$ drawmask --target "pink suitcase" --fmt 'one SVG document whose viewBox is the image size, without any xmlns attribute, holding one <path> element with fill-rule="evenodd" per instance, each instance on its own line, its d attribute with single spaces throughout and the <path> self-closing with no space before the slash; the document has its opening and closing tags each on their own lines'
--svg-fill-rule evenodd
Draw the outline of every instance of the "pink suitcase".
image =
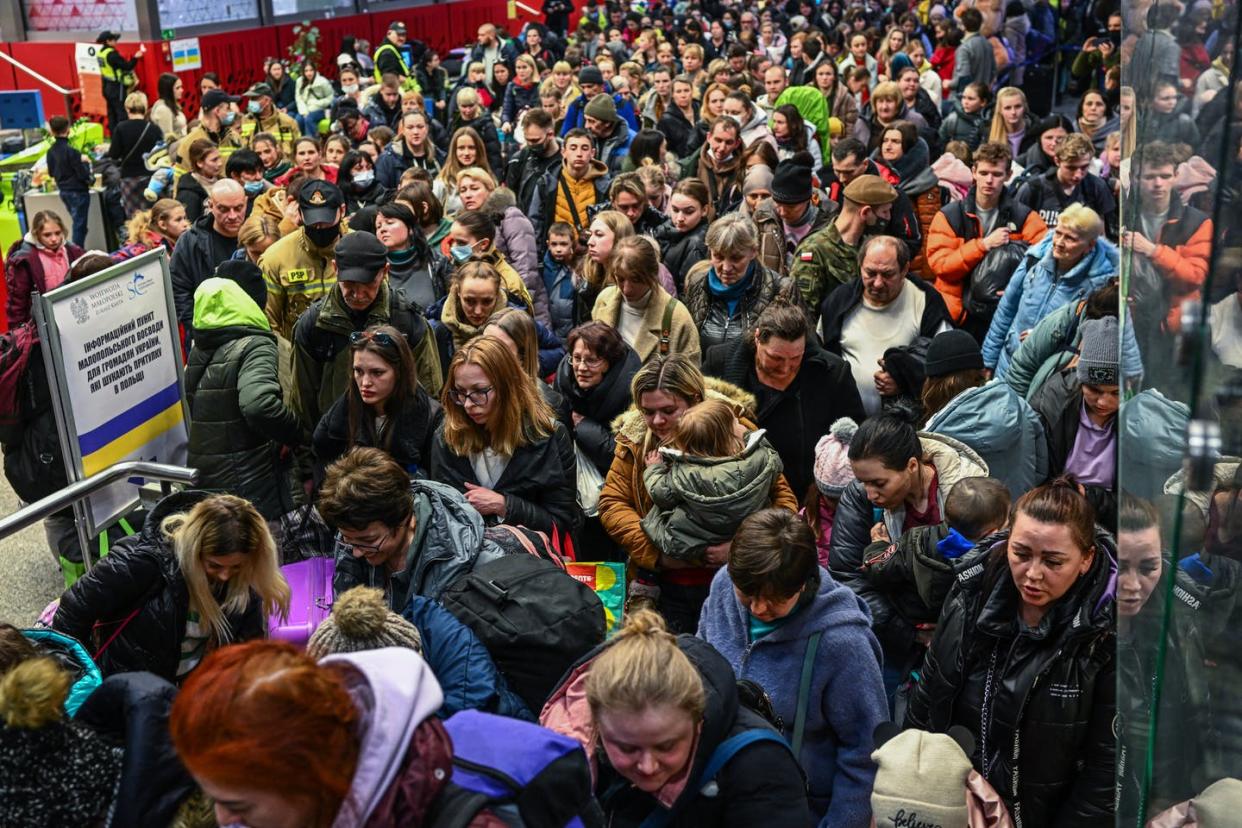
<svg viewBox="0 0 1242 828">
<path fill-rule="evenodd" d="M 304 647 L 319 624 L 329 616 L 334 596 L 332 584 L 336 561 L 329 557 L 315 557 L 283 566 L 281 570 L 291 589 L 290 609 L 288 618 L 282 623 L 278 613 L 269 619 L 269 637 Z"/>
</svg>

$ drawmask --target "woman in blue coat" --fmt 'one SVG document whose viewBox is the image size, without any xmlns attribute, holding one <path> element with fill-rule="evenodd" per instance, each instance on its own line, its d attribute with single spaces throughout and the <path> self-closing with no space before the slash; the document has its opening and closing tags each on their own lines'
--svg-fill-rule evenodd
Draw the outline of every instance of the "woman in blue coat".
<svg viewBox="0 0 1242 828">
<path fill-rule="evenodd" d="M 814 533 L 804 521 L 784 509 L 765 509 L 750 516 L 740 525 L 730 549 L 728 566 L 717 572 L 701 614 L 698 636 L 712 645 L 729 661 L 739 679 L 755 680 L 766 690 L 784 724 L 783 734 L 791 743 L 807 776 L 809 802 L 814 822 L 825 828 L 867 828 L 871 823 L 870 793 L 876 769 L 870 757 L 876 725 L 890 719 L 880 667 L 881 648 L 870 628 L 870 613 L 865 602 L 848 587 L 836 583 L 818 563 Z"/>
<path fill-rule="evenodd" d="M 1027 334 L 1046 316 L 1064 305 L 1084 299 L 1118 272 L 1118 249 L 1104 237 L 1104 222 L 1091 208 L 1076 204 L 1062 211 L 1054 230 L 1029 252 L 1012 276 L 1001 298 L 983 346 L 984 365 L 999 378 L 1003 377 L 1010 360 Z"/>
</svg>

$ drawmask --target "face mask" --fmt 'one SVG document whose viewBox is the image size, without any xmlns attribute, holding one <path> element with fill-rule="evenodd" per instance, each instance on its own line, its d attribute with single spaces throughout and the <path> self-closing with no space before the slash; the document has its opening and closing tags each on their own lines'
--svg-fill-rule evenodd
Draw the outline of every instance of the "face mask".
<svg viewBox="0 0 1242 828">
<path fill-rule="evenodd" d="M 364 170 L 353 175 L 353 182 L 355 186 L 360 189 L 370 186 L 374 180 L 374 170 Z"/>
<path fill-rule="evenodd" d="M 257 181 L 246 181 L 243 186 L 245 191 L 248 195 L 256 195 L 263 192 L 265 184 L 265 182 L 261 180 Z"/>
<path fill-rule="evenodd" d="M 222 124 L 226 126 L 231 125 L 235 121 L 236 117 L 236 113 L 230 110 L 224 114 L 221 119 Z"/>
<path fill-rule="evenodd" d="M 345 94 L 356 94 L 359 90 L 359 84 L 348 84 L 346 85 L 342 85 L 342 92 Z"/>
<path fill-rule="evenodd" d="M 317 247 L 322 248 L 330 246 L 337 238 L 339 234 L 339 225 L 332 225 L 325 227 L 321 227 L 305 226 L 304 229 L 307 237 L 310 242 Z"/>
<path fill-rule="evenodd" d="M 249 114 L 257 115 L 261 113 L 262 109 L 261 105 L 256 101 L 250 101 L 247 106 L 247 110 Z"/>
<path fill-rule="evenodd" d="M 469 245 L 453 245 L 450 249 L 450 254 L 456 264 L 461 264 L 467 261 L 473 256 L 474 250 L 473 246 Z"/>
<path fill-rule="evenodd" d="M 1120 46 L 1122 33 L 1119 31 L 1112 31 L 1107 34 L 1114 48 L 1118 48 Z"/>
</svg>

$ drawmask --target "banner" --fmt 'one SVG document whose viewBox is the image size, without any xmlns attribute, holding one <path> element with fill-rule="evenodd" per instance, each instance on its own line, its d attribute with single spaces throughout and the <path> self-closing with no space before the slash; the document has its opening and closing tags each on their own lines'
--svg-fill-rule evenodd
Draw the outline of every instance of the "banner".
<svg viewBox="0 0 1242 828">
<path fill-rule="evenodd" d="M 196 37 L 188 38 L 172 40 L 169 45 L 174 72 L 181 72 L 202 69 L 199 39 Z"/>
<path fill-rule="evenodd" d="M 37 308 L 46 366 L 57 407 L 58 427 L 71 481 L 83 479 L 125 460 L 145 460 L 184 466 L 189 442 L 181 354 L 166 254 L 162 247 L 39 297 Z M 92 536 L 128 511 L 138 499 L 133 480 L 118 483 L 92 497 L 86 510 Z"/>
<path fill-rule="evenodd" d="M 92 43 L 75 43 L 75 61 L 78 77 L 78 84 L 81 90 L 83 114 L 107 116 L 107 104 L 103 94 L 103 80 L 97 55 L 102 46 Z"/>
</svg>

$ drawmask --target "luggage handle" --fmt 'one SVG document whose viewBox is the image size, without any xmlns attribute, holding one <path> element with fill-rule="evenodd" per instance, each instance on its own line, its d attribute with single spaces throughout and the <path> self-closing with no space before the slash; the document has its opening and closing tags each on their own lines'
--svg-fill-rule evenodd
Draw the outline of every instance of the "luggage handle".
<svg viewBox="0 0 1242 828">
<path fill-rule="evenodd" d="M 476 578 L 475 581 L 480 590 L 488 594 L 494 601 L 501 602 L 507 600 L 508 588 L 502 584 L 493 579 Z"/>
</svg>

